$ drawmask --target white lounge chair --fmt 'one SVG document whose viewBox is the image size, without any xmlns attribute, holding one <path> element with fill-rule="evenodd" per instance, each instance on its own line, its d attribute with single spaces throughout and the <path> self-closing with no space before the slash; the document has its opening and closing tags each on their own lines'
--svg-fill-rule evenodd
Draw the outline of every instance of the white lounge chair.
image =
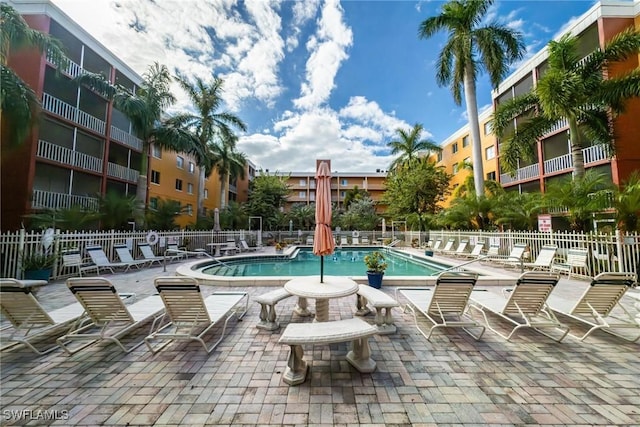
<svg viewBox="0 0 640 427">
<path fill-rule="evenodd" d="M 525 251 L 527 247 L 527 243 L 515 243 L 509 255 L 505 256 L 499 256 L 501 255 L 493 256 L 493 255 L 487 258 L 487 262 L 488 261 L 496 262 L 502 264 L 506 267 L 520 267 L 523 263 L 523 256 Z"/>
<path fill-rule="evenodd" d="M 621 305 L 620 301 L 627 291 L 634 286 L 635 278 L 633 273 L 622 273 L 606 272 L 596 276 L 581 296 L 576 300 L 569 300 L 553 295 L 549 297 L 548 304 L 551 310 L 577 321 L 589 327 L 585 334 L 580 336 L 569 334 L 573 337 L 582 341 L 596 330 L 600 330 L 632 342 L 637 341 L 640 337 L 640 323 L 625 307 Z M 631 337 L 618 333 L 619 329 L 634 330 L 637 334 Z"/>
<path fill-rule="evenodd" d="M 306 238 L 306 245 L 311 245 L 311 247 L 314 243 L 314 239 L 313 235 L 311 235 Z"/>
<path fill-rule="evenodd" d="M 164 253 L 169 257 L 170 261 L 177 260 L 181 260 L 189 257 L 188 251 L 180 249 L 177 243 L 168 243 Z M 153 255 L 153 252 L 149 246 L 149 253 Z"/>
<path fill-rule="evenodd" d="M 570 279 L 571 275 L 577 272 L 581 272 L 587 275 L 588 267 L 587 261 L 589 250 L 585 248 L 570 248 L 567 253 L 566 261 L 559 263 L 553 263 L 551 266 L 551 271 L 553 272 L 566 273 Z"/>
<path fill-rule="evenodd" d="M 442 240 L 438 239 L 439 240 L 436 240 L 431 249 L 435 252 L 436 252 L 440 251 L 440 247 L 442 243 Z"/>
<path fill-rule="evenodd" d="M 250 252 L 257 251 L 258 247 L 254 246 L 249 246 L 246 241 L 246 240 L 241 239 L 240 241 L 240 245 L 241 251 L 248 252 Z"/>
<path fill-rule="evenodd" d="M 466 249 L 468 244 L 468 240 L 461 240 L 455 250 L 448 250 L 450 251 L 443 250 L 443 254 L 446 255 L 451 255 L 456 257 L 461 256 L 463 256 L 468 253 L 466 253 Z"/>
<path fill-rule="evenodd" d="M 445 245 L 439 252 L 445 254 L 452 251 L 453 246 L 455 242 L 455 239 L 449 239 Z M 434 248 L 434 250 L 438 250 L 436 249 Z"/>
<path fill-rule="evenodd" d="M 158 295 L 151 296 L 129 305 L 125 305 L 122 298 L 131 294 L 118 294 L 110 281 L 105 278 L 98 277 L 96 278 L 71 278 L 67 280 L 67 286 L 84 308 L 88 316 L 86 321 L 76 323 L 75 327 L 65 335 L 57 339 L 57 343 L 69 354 L 74 354 L 90 345 L 100 341 L 107 341 L 114 342 L 125 352 L 130 352 L 142 344 L 142 340 L 127 348 L 119 339 L 153 319 L 152 329 L 160 318 L 164 307 L 161 299 Z M 68 345 L 73 341 L 89 341 L 73 349 Z"/>
<path fill-rule="evenodd" d="M 149 264 L 150 266 L 156 263 L 159 265 L 163 265 L 164 260 L 164 256 L 156 256 L 153 251 L 151 247 L 148 243 L 139 243 L 138 246 L 144 258 Z M 166 259 L 170 261 L 177 258 L 179 255 L 168 255 Z"/>
<path fill-rule="evenodd" d="M 340 239 L 340 245 L 343 246 L 348 246 L 348 240 L 347 236 L 341 236 Z"/>
<path fill-rule="evenodd" d="M 536 259 L 533 263 L 523 263 L 524 268 L 530 268 L 534 270 L 545 270 L 549 271 L 554 261 L 557 250 L 557 246 L 553 245 L 543 245 Z"/>
<path fill-rule="evenodd" d="M 139 260 L 134 259 L 126 244 L 120 245 L 113 245 L 117 255 L 121 262 L 129 264 L 129 266 L 127 269 L 133 266 L 139 269 L 140 267 L 147 266 L 151 261 L 144 259 L 137 259 Z"/>
<path fill-rule="evenodd" d="M 112 272 L 110 273 L 115 273 L 114 269 L 120 268 L 127 272 L 131 265 L 132 264 L 121 262 L 116 263 L 110 261 L 101 246 L 92 246 L 85 248 L 90 257 L 93 263 L 97 266 L 99 270 L 108 270 Z"/>
<path fill-rule="evenodd" d="M 166 324 L 155 329 L 144 339 L 148 347 L 154 353 L 159 351 L 173 340 L 190 340 L 200 342 L 208 354 L 213 351 L 222 340 L 229 320 L 234 315 L 241 319 L 248 309 L 248 292 L 215 292 L 207 298 L 203 298 L 197 280 L 189 277 L 170 276 L 156 278 L 154 282 L 166 308 L 165 315 L 170 321 Z M 209 348 L 202 337 L 224 319 L 222 332 L 220 338 Z M 151 343 L 156 340 L 165 340 L 166 342 L 155 347 Z M 243 310 L 239 314 L 237 306 L 245 299 Z"/>
<path fill-rule="evenodd" d="M 531 328 L 559 342 L 568 334 L 569 328 L 558 320 L 554 314 L 547 306 L 546 302 L 550 294 L 559 280 L 560 276 L 554 273 L 544 272 L 524 272 L 517 280 L 515 287 L 503 289 L 502 295 L 490 291 L 474 290 L 470 297 L 471 301 L 470 307 L 481 312 L 489 329 L 508 340 L 512 338 L 516 332 L 523 328 Z M 513 326 L 509 334 L 504 334 L 492 327 L 488 314 L 496 315 Z M 555 337 L 548 333 L 549 329 L 560 330 L 560 337 Z"/>
<path fill-rule="evenodd" d="M 399 288 L 395 291 L 409 301 L 405 306 L 404 311 L 413 313 L 416 329 L 429 340 L 433 332 L 439 328 L 461 328 L 478 341 L 486 329 L 468 315 L 468 307 L 469 297 L 477 280 L 477 274 L 457 272 L 445 272 L 440 274 L 436 280 L 436 285 L 431 288 Z M 433 326 L 427 331 L 422 330 L 417 319 L 417 312 L 422 313 Z M 469 329 L 477 328 L 478 332 L 474 333 Z"/>
<path fill-rule="evenodd" d="M 2 340 L 3 344 L 9 342 L 13 345 L 17 342 L 25 345 L 36 353 L 42 355 L 55 350 L 58 346 L 54 345 L 44 349 L 39 349 L 35 347 L 33 342 L 38 341 L 54 332 L 70 325 L 82 317 L 84 310 L 83 306 L 78 303 L 71 304 L 61 308 L 47 312 L 33 295 L 30 288 L 24 286 L 19 280 L 3 277 L 0 281 L 0 306 L 2 314 L 8 319 L 12 326 L 10 334 L 6 337 L 3 333 Z M 9 346 L 3 346 L 2 350 Z"/>
<path fill-rule="evenodd" d="M 73 250 L 67 250 L 62 253 L 62 264 L 63 268 L 69 268 L 76 271 L 79 276 L 82 277 L 83 273 L 89 271 L 95 270 L 95 274 L 99 274 L 99 267 L 92 263 L 85 263 L 82 258 L 79 250 L 75 249 Z"/>
<path fill-rule="evenodd" d="M 459 256 L 462 256 L 468 258 L 476 259 L 483 256 L 482 252 L 484 248 L 484 242 L 476 242 L 471 252 L 469 253 L 464 253 Z"/>
</svg>

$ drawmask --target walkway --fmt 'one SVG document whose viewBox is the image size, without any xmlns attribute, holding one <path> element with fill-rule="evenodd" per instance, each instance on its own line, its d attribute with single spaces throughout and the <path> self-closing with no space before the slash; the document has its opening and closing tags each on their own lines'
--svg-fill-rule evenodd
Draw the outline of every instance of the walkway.
<svg viewBox="0 0 640 427">
<path fill-rule="evenodd" d="M 69 358 L 60 351 L 41 357 L 20 348 L 1 354 L 1 406 L 3 425 L 43 425 L 42 417 L 56 411 L 60 419 L 53 425 L 181 425 L 185 426 L 218 425 L 506 425 L 640 425 L 640 344 L 630 344 L 598 331 L 582 343 L 568 337 L 561 345 L 533 332 L 525 332 L 509 343 L 488 330 L 480 343 L 461 332 L 436 333 L 430 342 L 417 333 L 410 317 L 395 311 L 398 334 L 378 336 L 371 340 L 372 356 L 377 362 L 377 370 L 371 374 L 358 374 L 344 359 L 348 345 L 318 346 L 305 354 L 312 357 L 310 380 L 302 385 L 290 388 L 281 379 L 289 349 L 277 343 L 279 335 L 255 329 L 259 307 L 253 302 L 242 322 L 231 321 L 229 335 L 209 357 L 198 344 L 174 343 L 154 357 L 144 346 L 127 355 L 113 345 L 97 345 Z M 164 274 L 161 266 L 136 272 L 107 276 L 119 291 L 148 295 L 153 293 L 152 278 Z M 53 283 L 40 290 L 37 298 L 50 310 L 74 301 L 63 282 Z M 354 299 L 331 300 L 330 319 L 353 317 Z M 311 321 L 291 314 L 296 299 L 290 298 L 278 304 L 281 323 Z M 561 279 L 563 293 L 575 293 L 576 283 Z M 251 295 L 266 292 L 267 288 L 249 288 Z M 177 264 L 171 264 L 167 274 L 172 274 Z M 204 288 L 206 295 L 214 289 Z"/>
</svg>

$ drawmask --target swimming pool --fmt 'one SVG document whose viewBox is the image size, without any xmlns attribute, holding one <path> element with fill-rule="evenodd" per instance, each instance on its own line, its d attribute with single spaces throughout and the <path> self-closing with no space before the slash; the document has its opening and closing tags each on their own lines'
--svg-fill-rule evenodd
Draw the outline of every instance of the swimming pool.
<svg viewBox="0 0 640 427">
<path fill-rule="evenodd" d="M 320 258 L 312 253 L 311 249 L 301 248 L 294 257 L 257 256 L 229 259 L 220 263 L 216 261 L 208 261 L 201 270 L 202 274 L 229 277 L 289 277 L 315 275 L 320 274 Z M 366 276 L 366 270 L 364 263 L 364 256 L 374 250 L 354 247 L 346 249 L 336 249 L 333 255 L 324 256 L 324 274 L 338 276 Z M 386 276 L 434 276 L 449 266 L 422 259 L 414 258 L 398 252 L 386 251 L 385 256 L 388 267 L 385 273 Z"/>
</svg>

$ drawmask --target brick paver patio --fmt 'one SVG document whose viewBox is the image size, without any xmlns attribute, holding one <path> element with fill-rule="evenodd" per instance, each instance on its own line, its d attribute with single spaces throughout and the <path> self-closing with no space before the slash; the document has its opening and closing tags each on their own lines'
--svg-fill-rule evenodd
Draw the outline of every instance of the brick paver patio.
<svg viewBox="0 0 640 427">
<path fill-rule="evenodd" d="M 568 337 L 560 344 L 530 330 L 508 342 L 489 330 L 478 343 L 462 331 L 437 332 L 429 342 L 414 329 L 412 317 L 396 310 L 397 334 L 376 336 L 370 342 L 377 369 L 373 374 L 359 374 L 344 360 L 348 344 L 308 347 L 304 357 L 312 359 L 309 380 L 300 386 L 289 387 L 281 380 L 289 349 L 278 343 L 279 331 L 272 333 L 255 328 L 260 307 L 254 302 L 242 321 L 231 320 L 227 338 L 208 356 L 199 344 L 175 343 L 153 356 L 144 345 L 127 355 L 112 344 L 99 344 L 68 358 L 61 350 L 40 357 L 20 347 L 1 353 L 1 425 L 177 425 L 186 426 L 215 425 L 536 425 L 640 425 L 640 346 L 597 331 L 583 343 Z M 163 274 L 162 266 L 125 274 L 107 275 L 120 292 L 132 291 L 141 296 L 153 294 L 152 278 L 175 272 L 175 263 Z M 48 310 L 74 301 L 63 281 L 51 283 L 39 291 L 37 297 Z M 330 301 L 330 319 L 352 318 L 356 303 L 354 297 Z M 312 321 L 291 314 L 296 300 L 290 298 L 278 304 L 281 324 Z M 559 291 L 572 294 L 573 281 L 562 278 Z M 139 339 L 148 333 L 148 324 L 130 339 Z M 261 294 L 268 288 L 248 288 L 251 295 Z M 214 289 L 202 287 L 205 295 Z M 56 414 L 59 420 L 44 420 Z M 393 286 L 382 289 L 392 294 Z"/>
</svg>

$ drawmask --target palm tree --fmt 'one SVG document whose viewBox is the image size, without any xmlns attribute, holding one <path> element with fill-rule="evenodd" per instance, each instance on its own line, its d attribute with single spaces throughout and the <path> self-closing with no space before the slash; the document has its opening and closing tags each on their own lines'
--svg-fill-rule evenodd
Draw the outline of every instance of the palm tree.
<svg viewBox="0 0 640 427">
<path fill-rule="evenodd" d="M 246 132 L 246 126 L 240 118 L 228 111 L 219 111 L 222 105 L 223 80 L 215 76 L 211 83 L 204 82 L 201 78 L 197 77 L 193 83 L 188 80 L 183 76 L 175 76 L 182 89 L 186 92 L 194 106 L 196 111 L 192 113 L 186 113 L 175 116 L 172 121 L 192 130 L 202 151 L 202 155 L 196 155 L 196 161 L 200 169 L 198 196 L 198 214 L 203 216 L 204 212 L 203 200 L 204 202 L 205 177 L 211 173 L 212 169 L 211 159 L 207 158 L 211 150 L 210 144 L 221 143 L 220 139 L 232 135 L 232 126 Z M 236 171 L 227 152 L 217 152 L 226 159 L 220 166 L 227 168 L 221 176 L 226 178 L 226 174 L 232 170 Z M 221 208 L 225 207 L 225 190 L 221 188 L 222 199 Z M 243 164 L 242 178 L 244 176 L 244 168 L 246 160 Z M 221 186 L 225 187 L 225 182 L 221 181 Z"/>
<path fill-rule="evenodd" d="M 482 163 L 482 153 L 475 83 L 477 74 L 483 67 L 488 73 L 492 84 L 495 89 L 509 69 L 509 65 L 523 56 L 524 46 L 520 33 L 495 23 L 481 27 L 480 24 L 493 0 L 452 0 L 443 5 L 441 14 L 427 19 L 419 25 L 419 38 L 428 38 L 443 30 L 448 32 L 449 36 L 438 58 L 436 79 L 439 86 L 450 86 L 457 106 L 461 104 L 463 85 L 472 143 L 476 195 L 483 195 L 484 175 Z"/>
<path fill-rule="evenodd" d="M 209 145 L 211 156 L 211 166 L 217 169 L 220 180 L 221 194 L 220 206 L 224 209 L 226 202 L 226 186 L 227 182 L 235 178 L 239 178 L 244 179 L 247 162 L 247 158 L 244 153 L 236 151 L 235 144 L 237 137 L 231 134 L 223 134 L 222 139 L 217 142 Z"/>
<path fill-rule="evenodd" d="M 614 203 L 618 228 L 627 232 L 640 231 L 638 218 L 640 214 L 640 172 L 634 171 L 629 177 L 622 187 L 615 192 Z"/>
<path fill-rule="evenodd" d="M 171 76 L 166 66 L 154 63 L 143 76 L 143 82 L 134 94 L 124 87 L 111 85 L 102 75 L 87 73 L 82 74 L 75 79 L 78 84 L 84 84 L 108 98 L 113 100 L 114 106 L 129 118 L 136 133 L 143 143 L 141 162 L 136 195 L 139 208 L 146 205 L 149 153 L 151 144 L 167 150 L 189 153 L 199 153 L 198 148 L 192 135 L 184 129 L 162 120 L 165 110 L 175 102 L 175 97 L 170 91 Z M 137 220 L 141 219 L 141 215 L 137 215 Z"/>
<path fill-rule="evenodd" d="M 11 69 L 7 66 L 9 53 L 13 50 L 35 49 L 40 53 L 48 52 L 48 59 L 59 67 L 64 65 L 67 61 L 62 45 L 58 40 L 31 28 L 17 11 L 3 2 L 0 6 L 0 85 L 1 89 L 0 117 L 4 116 L 11 124 L 2 128 L 2 139 L 13 144 L 18 144 L 22 143 L 34 124 L 40 107 L 40 103 L 34 91 Z"/>
<path fill-rule="evenodd" d="M 492 122 L 494 131 L 499 138 L 504 138 L 501 148 L 501 162 L 505 170 L 512 171 L 518 169 L 518 159 L 533 160 L 536 143 L 561 120 L 566 119 L 569 125 L 569 134 L 574 177 L 579 178 L 585 175 L 583 151 L 589 140 L 598 144 L 606 144 L 613 151 L 614 135 L 610 120 L 622 112 L 626 100 L 640 95 L 640 67 L 628 73 L 606 78 L 605 70 L 610 63 L 623 60 L 631 55 L 637 55 L 640 48 L 640 33 L 630 29 L 617 34 L 603 49 L 598 49 L 584 59 L 580 58 L 577 38 L 568 34 L 549 44 L 548 68 L 531 91 L 499 105 L 494 114 Z M 515 118 L 527 114 L 527 120 L 518 123 L 517 132 L 506 133 Z"/>
<path fill-rule="evenodd" d="M 395 129 L 398 135 L 397 139 L 388 142 L 387 144 L 391 149 L 391 155 L 400 155 L 390 164 L 390 170 L 394 170 L 404 165 L 409 165 L 417 158 L 420 151 L 434 151 L 438 152 L 442 150 L 440 146 L 432 140 L 426 139 L 419 139 L 424 129 L 421 124 L 416 123 L 409 131 L 401 128 Z"/>
</svg>

